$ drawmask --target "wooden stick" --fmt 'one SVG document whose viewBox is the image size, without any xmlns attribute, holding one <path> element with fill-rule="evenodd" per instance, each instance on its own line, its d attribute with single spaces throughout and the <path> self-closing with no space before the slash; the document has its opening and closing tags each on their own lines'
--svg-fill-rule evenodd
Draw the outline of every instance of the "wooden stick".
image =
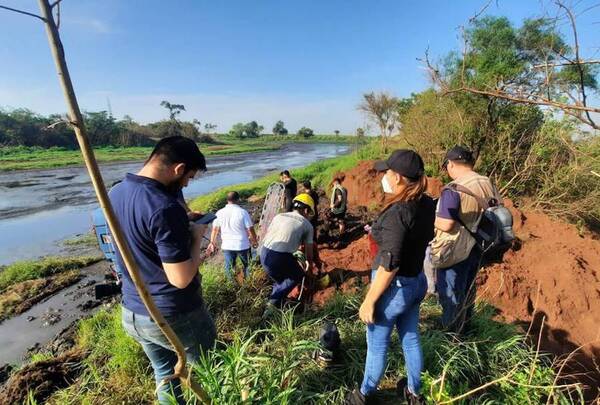
<svg viewBox="0 0 600 405">
<path fill-rule="evenodd" d="M 178 359 L 174 371 L 174 378 L 179 378 L 183 384 L 190 388 L 203 403 L 210 404 L 211 400 L 203 389 L 190 378 L 190 371 L 187 366 L 185 350 L 181 342 L 160 312 L 146 288 L 138 268 L 117 219 L 114 214 L 99 168 L 89 141 L 81 112 L 79 108 L 65 58 L 64 51 L 56 25 L 52 15 L 51 6 L 48 0 L 38 0 L 41 12 L 44 18 L 46 30 L 50 47 L 69 112 L 69 119 L 72 125 L 98 200 L 107 221 L 114 240 L 120 252 L 126 267 L 147 310 L 162 332 L 173 347 Z"/>
</svg>

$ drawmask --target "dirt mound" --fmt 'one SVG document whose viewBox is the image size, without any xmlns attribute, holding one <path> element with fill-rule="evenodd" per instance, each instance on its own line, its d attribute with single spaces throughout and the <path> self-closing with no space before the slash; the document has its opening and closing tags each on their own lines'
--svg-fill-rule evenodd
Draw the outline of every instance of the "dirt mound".
<svg viewBox="0 0 600 405">
<path fill-rule="evenodd" d="M 590 366 L 600 358 L 600 241 L 580 234 L 575 226 L 557 221 L 543 214 L 533 212 L 521 213 L 509 204 L 515 215 L 515 228 L 519 242 L 516 250 L 506 253 L 503 263 L 493 265 L 481 271 L 479 292 L 480 296 L 500 309 L 502 316 L 509 321 L 524 322 L 526 327 L 533 321 L 532 331 L 537 334 L 542 329 L 542 347 L 559 355 L 569 353 L 581 346 L 581 356 L 575 356 L 575 361 L 584 362 Z"/>
<path fill-rule="evenodd" d="M 81 369 L 81 362 L 85 356 L 81 351 L 71 351 L 52 359 L 37 362 L 24 367 L 10 377 L 0 391 L 0 403 L 5 404 L 18 404 L 26 402 L 30 390 L 35 398 L 40 404 L 55 391 L 72 384 L 79 374 Z"/>
<path fill-rule="evenodd" d="M 363 206 L 372 209 L 382 206 L 385 202 L 385 195 L 382 190 L 381 183 L 382 173 L 379 173 L 372 168 L 375 161 L 371 160 L 361 161 L 361 162 L 355 167 L 344 172 L 336 173 L 336 176 L 344 177 L 343 186 L 348 190 L 348 203 L 349 207 L 354 207 Z M 428 178 L 428 182 L 427 193 L 434 197 L 439 197 L 444 184 L 438 178 Z"/>
<path fill-rule="evenodd" d="M 371 259 L 369 249 L 368 237 L 365 235 L 359 239 L 351 243 L 344 249 L 322 249 L 318 252 L 325 271 L 330 272 L 336 269 L 343 269 L 351 271 L 360 272 L 369 271 L 371 264 Z"/>
</svg>

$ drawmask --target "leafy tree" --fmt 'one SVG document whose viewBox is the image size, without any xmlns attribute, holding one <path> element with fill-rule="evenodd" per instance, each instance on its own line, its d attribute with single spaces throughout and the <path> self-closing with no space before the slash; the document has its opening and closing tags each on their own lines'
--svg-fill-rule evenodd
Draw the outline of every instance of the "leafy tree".
<svg viewBox="0 0 600 405">
<path fill-rule="evenodd" d="M 215 129 L 217 128 L 217 125 L 210 123 L 205 123 L 204 126 L 205 131 L 209 134 Z"/>
<path fill-rule="evenodd" d="M 588 95 L 599 88 L 597 79 L 599 68 L 596 61 L 584 60 L 579 56 L 579 47 L 576 34 L 574 46 L 566 43 L 565 37 L 558 29 L 555 19 L 544 18 L 526 19 L 518 29 L 506 17 L 486 17 L 473 20 L 470 27 L 465 32 L 465 43 L 469 45 L 462 54 L 453 53 L 448 56 L 442 68 L 434 67 L 427 58 L 427 62 L 433 81 L 445 92 L 465 92 L 488 100 L 489 110 L 488 118 L 491 128 L 495 123 L 499 114 L 498 107 L 508 102 L 547 106 L 572 116 L 596 129 L 600 128 L 590 113 L 595 111 L 600 113 L 600 108 L 587 106 Z M 563 14 L 573 17 L 570 11 L 560 2 L 556 2 Z M 574 34 L 575 22 L 574 17 L 571 21 Z"/>
<path fill-rule="evenodd" d="M 299 129 L 297 135 L 302 136 L 305 138 L 308 138 L 314 136 L 314 133 L 312 129 L 305 127 L 303 127 Z"/>
<path fill-rule="evenodd" d="M 365 135 L 365 130 L 361 127 L 360 127 L 356 129 L 356 136 L 359 137 L 364 137 Z"/>
<path fill-rule="evenodd" d="M 273 134 L 276 135 L 286 135 L 288 134 L 288 130 L 285 128 L 284 123 L 283 121 L 279 120 L 279 122 L 278 120 L 273 128 Z"/>
<path fill-rule="evenodd" d="M 335 130 L 334 132 L 336 136 L 339 136 L 340 132 L 339 130 Z"/>
<path fill-rule="evenodd" d="M 245 130 L 245 124 L 244 124 L 240 122 L 233 125 L 229 132 L 229 135 L 236 137 L 241 139 L 246 137 Z"/>
<path fill-rule="evenodd" d="M 177 116 L 182 112 L 180 111 L 185 111 L 185 109 L 184 105 L 178 104 L 172 104 L 166 100 L 162 100 L 164 101 L 161 101 L 160 105 L 166 108 L 169 112 L 169 119 L 172 120 L 176 120 Z"/>
<path fill-rule="evenodd" d="M 379 127 L 382 147 L 384 151 L 387 151 L 387 140 L 397 127 L 398 123 L 398 112 L 397 114 L 398 99 L 386 93 L 376 93 L 372 92 L 363 95 L 363 101 L 358 107 L 359 111 L 362 111 L 372 121 Z"/>
<path fill-rule="evenodd" d="M 245 124 L 241 123 L 237 123 L 233 126 L 229 132 L 229 134 L 236 137 L 241 139 L 246 138 L 255 138 L 259 137 L 264 127 L 259 125 L 256 121 L 252 121 Z"/>
<path fill-rule="evenodd" d="M 260 134 L 264 129 L 264 127 L 260 125 L 255 121 L 250 121 L 252 122 L 247 123 L 245 127 L 245 132 L 247 137 L 252 138 L 256 138 L 260 136 Z"/>
</svg>

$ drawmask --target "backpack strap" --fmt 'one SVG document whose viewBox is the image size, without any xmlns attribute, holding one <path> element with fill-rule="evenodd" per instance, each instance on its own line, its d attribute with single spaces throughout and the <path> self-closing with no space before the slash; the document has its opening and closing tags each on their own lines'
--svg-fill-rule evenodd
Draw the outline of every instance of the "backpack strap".
<svg viewBox="0 0 600 405">
<path fill-rule="evenodd" d="M 480 207 L 481 211 L 481 215 L 483 215 L 483 211 L 490 207 L 489 202 L 484 198 L 478 196 L 466 187 L 462 185 L 454 183 L 450 183 L 442 189 L 448 189 L 457 192 L 461 192 L 470 196 L 474 198 L 477 202 Z M 477 241 L 476 231 L 475 233 L 464 223 L 459 214 L 456 219 L 469 234 Z"/>
<path fill-rule="evenodd" d="M 464 186 L 459 184 L 451 183 L 444 187 L 444 189 L 448 189 L 465 194 L 469 195 L 475 199 L 482 210 L 485 210 L 491 206 L 490 201 L 475 194 L 471 190 Z"/>
</svg>

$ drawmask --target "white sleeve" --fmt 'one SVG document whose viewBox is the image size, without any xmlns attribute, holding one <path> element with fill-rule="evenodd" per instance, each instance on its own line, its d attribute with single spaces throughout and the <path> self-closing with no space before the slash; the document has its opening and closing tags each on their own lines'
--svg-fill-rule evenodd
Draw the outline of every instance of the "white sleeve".
<svg viewBox="0 0 600 405">
<path fill-rule="evenodd" d="M 215 227 L 220 227 L 221 225 L 221 220 L 220 216 L 221 212 L 220 211 L 216 211 L 218 212 L 214 215 L 216 215 L 216 219 L 213 221 L 212 226 Z"/>
<path fill-rule="evenodd" d="M 244 224 L 246 228 L 250 228 L 253 227 L 253 223 L 249 213 L 248 212 L 244 210 L 244 215 L 243 213 L 244 220 Z"/>
</svg>

